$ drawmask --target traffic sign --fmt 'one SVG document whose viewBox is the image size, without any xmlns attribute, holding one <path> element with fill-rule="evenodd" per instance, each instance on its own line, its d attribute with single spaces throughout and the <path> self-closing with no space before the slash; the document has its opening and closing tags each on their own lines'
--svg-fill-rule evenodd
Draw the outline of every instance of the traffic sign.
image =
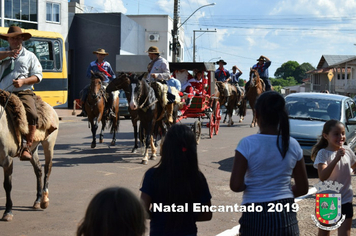
<svg viewBox="0 0 356 236">
<path fill-rule="evenodd" d="M 327 75 L 330 82 L 332 80 L 334 76 L 333 71 L 334 70 L 330 69 Z"/>
</svg>

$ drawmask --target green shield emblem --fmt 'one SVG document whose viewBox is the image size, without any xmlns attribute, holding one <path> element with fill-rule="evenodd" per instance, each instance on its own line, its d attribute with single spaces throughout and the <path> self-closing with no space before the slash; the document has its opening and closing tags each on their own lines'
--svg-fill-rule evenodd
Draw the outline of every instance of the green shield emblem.
<svg viewBox="0 0 356 236">
<path fill-rule="evenodd" d="M 319 222 L 325 224 L 335 224 L 341 217 L 341 194 L 322 194 L 320 193 L 316 195 L 316 216 Z"/>
</svg>

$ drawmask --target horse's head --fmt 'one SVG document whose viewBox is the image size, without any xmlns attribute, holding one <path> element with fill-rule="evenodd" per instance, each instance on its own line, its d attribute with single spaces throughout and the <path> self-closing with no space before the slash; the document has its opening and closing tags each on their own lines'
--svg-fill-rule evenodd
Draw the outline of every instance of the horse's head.
<svg viewBox="0 0 356 236">
<path fill-rule="evenodd" d="M 96 98 L 101 95 L 99 95 L 102 87 L 102 83 L 105 79 L 105 77 L 103 73 L 101 72 L 95 72 L 91 71 L 91 81 L 89 89 L 90 93 L 94 99 L 98 99 Z"/>
<path fill-rule="evenodd" d="M 252 68 L 250 68 L 250 87 L 253 87 L 258 83 L 260 79 L 258 71 Z"/>
<path fill-rule="evenodd" d="M 131 110 L 136 110 L 140 101 L 140 99 L 144 96 L 145 90 L 144 92 L 146 86 L 147 82 L 143 79 L 145 74 L 143 74 L 139 76 L 135 74 L 129 77 L 131 86 L 130 93 L 131 93 L 130 106 Z"/>
<path fill-rule="evenodd" d="M 116 78 L 110 82 L 106 89 L 106 91 L 110 93 L 110 92 L 122 89 L 123 90 L 127 92 L 129 91 L 130 83 L 130 77 L 134 75 L 133 74 L 121 73 L 121 74 L 116 77 L 118 78 Z"/>
</svg>

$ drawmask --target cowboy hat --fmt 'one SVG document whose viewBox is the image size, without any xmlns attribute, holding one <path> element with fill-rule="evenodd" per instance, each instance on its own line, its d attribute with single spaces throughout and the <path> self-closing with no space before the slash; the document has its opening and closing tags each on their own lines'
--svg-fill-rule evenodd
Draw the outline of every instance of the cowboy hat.
<svg viewBox="0 0 356 236">
<path fill-rule="evenodd" d="M 152 53 L 160 53 L 159 50 L 159 48 L 155 46 L 153 46 L 149 47 L 149 49 L 145 52 Z"/>
<path fill-rule="evenodd" d="M 106 52 L 105 49 L 103 49 L 99 48 L 97 51 L 93 51 L 93 55 L 94 54 L 109 55 L 110 54 Z"/>
<path fill-rule="evenodd" d="M 0 34 L 0 38 L 4 40 L 8 40 L 8 38 L 10 38 L 18 36 L 23 36 L 23 41 L 25 41 L 31 38 L 33 36 L 29 33 L 23 33 L 20 27 L 16 26 L 11 26 L 8 30 L 7 34 Z"/>
<path fill-rule="evenodd" d="M 224 66 L 225 65 L 227 64 L 224 60 L 220 59 L 220 60 L 215 63 L 216 64 L 220 64 L 218 63 L 222 62 Z"/>
<path fill-rule="evenodd" d="M 261 56 L 256 60 L 258 61 L 262 61 L 260 60 L 265 61 L 265 58 L 262 56 Z"/>
</svg>

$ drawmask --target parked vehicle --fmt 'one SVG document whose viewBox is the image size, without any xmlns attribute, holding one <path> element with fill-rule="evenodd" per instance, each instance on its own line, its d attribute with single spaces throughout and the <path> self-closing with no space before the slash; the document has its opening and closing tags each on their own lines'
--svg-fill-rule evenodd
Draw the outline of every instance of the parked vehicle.
<svg viewBox="0 0 356 236">
<path fill-rule="evenodd" d="M 327 120 L 334 119 L 341 121 L 345 124 L 346 138 L 346 143 L 355 153 L 356 149 L 356 106 L 354 100 L 348 97 L 334 94 L 316 93 L 294 93 L 285 97 L 287 110 L 289 114 L 290 126 L 290 135 L 297 140 L 303 150 L 303 156 L 307 165 L 311 165 L 313 163 L 310 157 L 312 148 L 316 143 L 322 132 L 323 126 Z"/>
<path fill-rule="evenodd" d="M 130 118 L 130 114 L 128 110 L 129 104 L 128 105 L 128 100 L 127 100 L 125 92 L 122 90 L 120 90 L 119 99 L 119 112 L 120 116 L 124 116 L 126 120 Z"/>
</svg>

